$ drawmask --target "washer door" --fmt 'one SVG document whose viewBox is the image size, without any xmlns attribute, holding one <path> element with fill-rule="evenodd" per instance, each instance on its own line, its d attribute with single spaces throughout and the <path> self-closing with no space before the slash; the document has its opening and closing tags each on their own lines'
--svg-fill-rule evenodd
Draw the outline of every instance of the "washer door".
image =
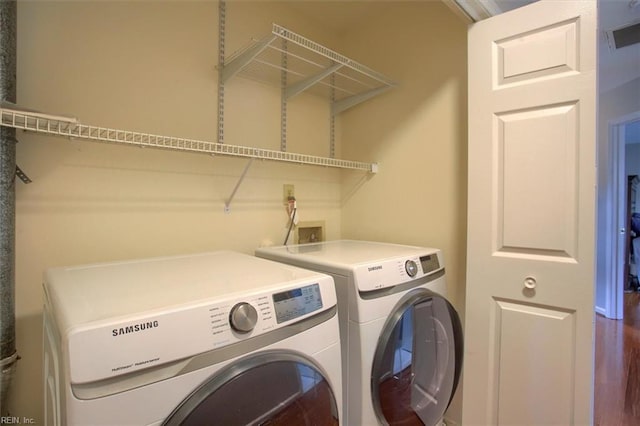
<svg viewBox="0 0 640 426">
<path fill-rule="evenodd" d="M 338 425 L 338 413 L 336 400 L 327 380 L 317 365 L 303 356 L 288 352 L 272 351 L 252 355 L 230 364 L 199 387 L 175 409 L 163 424 L 188 426 L 215 425 L 225 426 L 242 425 Z"/>
<path fill-rule="evenodd" d="M 455 310 L 445 298 L 428 290 L 421 288 L 410 292 L 401 299 L 386 322 L 379 339 L 373 361 L 371 386 L 372 402 L 378 418 L 382 424 L 422 425 L 433 426 L 441 421 L 457 387 L 462 365 L 463 341 L 460 320 Z"/>
</svg>

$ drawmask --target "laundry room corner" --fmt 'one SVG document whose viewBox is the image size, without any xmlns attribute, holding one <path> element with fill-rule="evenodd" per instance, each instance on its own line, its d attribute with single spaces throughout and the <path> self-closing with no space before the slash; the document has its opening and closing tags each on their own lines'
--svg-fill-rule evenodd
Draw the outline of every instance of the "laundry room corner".
<svg viewBox="0 0 640 426">
<path fill-rule="evenodd" d="M 374 100 L 362 108 L 345 113 L 342 123 L 343 150 L 345 155 L 379 160 L 380 172 L 363 185 L 361 178 L 348 171 L 343 171 L 342 238 L 365 239 L 440 248 L 444 251 L 451 300 L 459 312 L 464 313 L 466 255 L 467 121 L 466 25 L 441 2 L 408 2 L 390 6 L 385 14 L 377 15 L 378 20 L 372 19 L 345 38 L 348 50 L 363 51 L 367 43 L 378 44 L 379 50 L 368 49 L 362 60 L 380 68 L 386 73 L 397 78 L 398 86 L 384 99 Z M 387 31 L 379 30 L 384 25 Z"/>
<path fill-rule="evenodd" d="M 381 172 L 363 184 L 362 178 L 348 171 L 343 171 L 342 237 L 435 247 L 443 250 L 447 275 L 448 292 L 451 302 L 464 320 L 466 280 L 467 166 L 467 25 L 440 2 L 407 2 L 392 6 L 376 20 L 372 19 L 345 38 L 349 50 L 367 52 L 362 59 L 395 77 L 400 84 L 384 99 L 374 100 L 362 108 L 345 113 L 342 121 L 343 155 L 378 160 Z M 462 395 L 459 387 L 445 418 L 450 425 L 461 425 Z M 367 44 L 377 45 L 380 49 L 364 49 Z"/>
<path fill-rule="evenodd" d="M 192 253 L 223 249 L 251 254 L 257 246 L 281 244 L 286 234 L 289 218 L 282 197 L 283 184 L 295 184 L 299 215 L 302 221 L 324 221 L 327 240 L 341 237 L 341 177 L 338 169 L 254 160 L 248 168 L 249 159 L 94 143 L 73 138 L 48 136 L 18 131 L 17 163 L 32 180 L 31 184 L 16 183 L 16 345 L 21 358 L 9 397 L 9 415 L 31 418 L 43 425 L 42 340 L 43 273 L 52 267 Z M 218 2 L 18 2 L 18 106 L 67 117 L 83 124 L 205 141 L 217 140 Z M 279 122 L 280 91 L 258 81 L 239 79 L 230 83 L 226 94 L 226 143 L 278 150 L 281 142 Z M 269 32 L 273 21 L 299 26 L 316 35 L 324 31 L 285 8 L 258 2 L 232 2 L 227 11 L 228 48 L 232 54 L 247 42 Z M 296 100 L 289 150 L 327 156 L 329 127 L 325 106 L 305 94 Z M 327 33 L 323 42 L 331 44 L 331 35 Z"/>
<path fill-rule="evenodd" d="M 466 25 L 441 2 L 424 1 L 320 2 L 286 2 L 230 0 L 221 5 L 215 1 L 49 2 L 18 2 L 17 37 L 17 105 L 78 129 L 85 125 L 107 136 L 101 139 L 93 134 L 63 136 L 18 130 L 17 161 L 32 183 L 16 182 L 16 344 L 20 359 L 8 400 L 8 415 L 33 419 L 35 424 L 44 424 L 43 378 L 43 278 L 47 268 L 228 250 L 252 255 L 256 248 L 283 244 L 290 224 L 290 213 L 283 199 L 283 185 L 294 185 L 298 219 L 302 223 L 322 223 L 324 240 L 355 239 L 433 247 L 442 250 L 447 277 L 448 298 L 462 317 L 464 311 L 466 244 L 467 148 Z M 332 103 L 311 93 L 295 93 L 283 107 L 284 90 L 259 78 L 223 75 L 220 64 L 246 52 L 247 45 L 270 36 L 274 22 L 356 60 L 394 81 L 381 95 L 336 114 Z M 295 164 L 260 157 L 264 151 L 275 157 L 298 154 L 331 165 Z M 452 423 L 459 423 L 459 402 L 455 397 L 449 410 Z M 208 152 L 187 147 L 213 144 L 223 152 Z M 339 169 L 341 158 L 358 164 L 358 170 Z M 229 147 L 244 147 L 243 155 L 225 155 Z M 152 140 L 161 150 L 141 142 Z"/>
</svg>

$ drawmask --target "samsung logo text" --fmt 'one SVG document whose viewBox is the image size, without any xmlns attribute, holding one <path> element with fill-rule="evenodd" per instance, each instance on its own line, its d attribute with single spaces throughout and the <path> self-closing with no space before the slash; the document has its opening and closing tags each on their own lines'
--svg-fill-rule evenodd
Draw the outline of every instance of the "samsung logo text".
<svg viewBox="0 0 640 426">
<path fill-rule="evenodd" d="M 112 329 L 112 336 L 114 337 L 118 336 L 142 331 L 154 328 L 158 328 L 159 324 L 157 320 L 153 321 L 145 322 L 142 323 L 131 325 L 124 327 Z"/>
</svg>

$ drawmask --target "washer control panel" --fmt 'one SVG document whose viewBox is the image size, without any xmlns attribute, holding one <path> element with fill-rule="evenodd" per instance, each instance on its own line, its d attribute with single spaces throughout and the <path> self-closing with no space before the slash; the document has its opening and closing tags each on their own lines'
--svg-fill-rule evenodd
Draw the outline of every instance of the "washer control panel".
<svg viewBox="0 0 640 426">
<path fill-rule="evenodd" d="M 431 252 L 427 252 L 415 255 L 384 260 L 359 266 L 355 269 L 354 274 L 358 290 L 361 291 L 370 291 L 377 290 L 405 283 L 412 280 L 419 279 L 443 269 L 442 252 L 435 249 Z"/>
<path fill-rule="evenodd" d="M 99 325 L 77 327 L 69 331 L 69 350 L 71 383 L 86 383 L 186 358 L 263 334 L 299 321 L 335 306 L 336 302 L 334 283 L 330 276 L 319 274 L 318 280 L 294 283 L 266 292 L 256 292 L 239 296 L 196 302 L 188 306 L 178 306 L 166 309 L 161 313 L 146 313 L 134 318 L 130 317 L 125 320 L 111 320 Z M 94 350 L 101 347 L 99 355 Z"/>
<path fill-rule="evenodd" d="M 325 306 L 320 283 L 310 283 L 274 293 L 261 294 L 246 298 L 217 303 L 206 308 L 210 324 L 211 343 L 213 347 L 219 347 L 278 328 L 319 311 Z"/>
</svg>

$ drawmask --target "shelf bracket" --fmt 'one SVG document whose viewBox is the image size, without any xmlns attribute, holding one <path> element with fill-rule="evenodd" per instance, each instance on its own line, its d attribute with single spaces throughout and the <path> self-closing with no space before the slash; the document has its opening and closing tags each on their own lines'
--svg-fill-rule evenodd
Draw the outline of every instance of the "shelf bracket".
<svg viewBox="0 0 640 426">
<path fill-rule="evenodd" d="M 278 37 L 275 35 L 271 35 L 261 40 L 231 60 L 229 64 L 225 65 L 222 71 L 222 82 L 225 83 L 239 72 L 254 59 L 274 41 Z"/>
<path fill-rule="evenodd" d="M 254 160 L 254 158 L 250 158 L 243 171 L 231 194 L 226 202 L 225 201 L 224 211 L 226 214 L 230 214 L 230 207 L 234 197 L 238 189 L 242 183 L 245 178 L 248 171 Z"/>
<path fill-rule="evenodd" d="M 335 102 L 333 105 L 332 112 L 333 115 L 337 115 L 346 110 L 356 105 L 380 94 L 390 89 L 392 86 L 384 86 L 375 89 L 345 98 Z"/>
<path fill-rule="evenodd" d="M 32 180 L 21 170 L 19 166 L 16 165 L 16 176 L 25 184 L 33 183 L 32 182 Z"/>
<path fill-rule="evenodd" d="M 342 64 L 337 63 L 317 74 L 290 86 L 286 88 L 285 95 L 286 99 L 289 99 L 295 96 L 311 87 L 343 66 Z"/>
</svg>

